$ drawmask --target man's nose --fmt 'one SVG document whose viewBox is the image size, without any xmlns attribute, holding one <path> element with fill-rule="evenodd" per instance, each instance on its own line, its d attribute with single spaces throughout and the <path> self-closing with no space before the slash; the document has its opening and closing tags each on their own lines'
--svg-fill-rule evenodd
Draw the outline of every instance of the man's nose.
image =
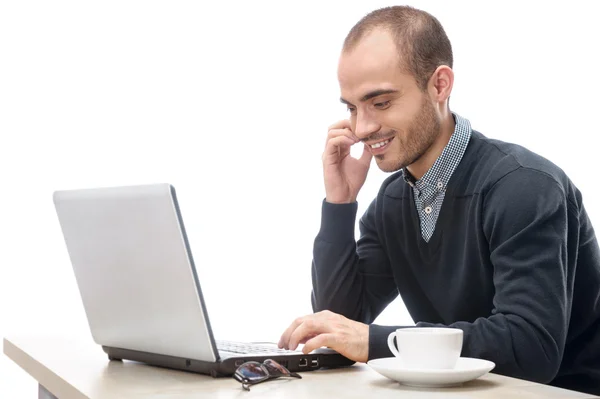
<svg viewBox="0 0 600 399">
<path fill-rule="evenodd" d="M 358 112 L 357 114 L 355 130 L 354 132 L 358 139 L 362 140 L 366 139 L 374 133 L 380 130 L 380 125 L 375 119 L 371 117 L 368 112 Z"/>
</svg>

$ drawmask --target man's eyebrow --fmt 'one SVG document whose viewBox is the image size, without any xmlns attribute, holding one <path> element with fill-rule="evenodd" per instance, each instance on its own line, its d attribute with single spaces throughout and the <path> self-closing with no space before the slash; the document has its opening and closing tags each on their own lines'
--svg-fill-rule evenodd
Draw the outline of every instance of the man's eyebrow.
<svg viewBox="0 0 600 399">
<path fill-rule="evenodd" d="M 388 89 L 379 89 L 368 93 L 363 96 L 359 101 L 364 102 L 381 95 L 398 93 L 398 90 Z M 353 105 L 348 101 L 341 97 L 340 98 L 340 102 L 347 105 Z"/>
</svg>

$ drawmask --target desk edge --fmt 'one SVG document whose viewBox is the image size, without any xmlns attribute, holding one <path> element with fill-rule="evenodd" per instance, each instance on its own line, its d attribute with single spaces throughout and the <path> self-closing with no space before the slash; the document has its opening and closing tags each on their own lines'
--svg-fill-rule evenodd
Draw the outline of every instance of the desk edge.
<svg viewBox="0 0 600 399">
<path fill-rule="evenodd" d="M 90 398 L 70 384 L 43 364 L 24 351 L 16 344 L 10 341 L 7 337 L 3 337 L 3 353 L 14 362 L 34 378 L 41 385 L 52 394 L 59 398 L 88 399 Z"/>
</svg>

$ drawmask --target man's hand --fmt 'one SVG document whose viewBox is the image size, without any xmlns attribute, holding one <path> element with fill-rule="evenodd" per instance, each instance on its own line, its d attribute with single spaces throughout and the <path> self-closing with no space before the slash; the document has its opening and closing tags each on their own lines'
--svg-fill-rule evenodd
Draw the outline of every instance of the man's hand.
<svg viewBox="0 0 600 399">
<path fill-rule="evenodd" d="M 279 348 L 295 350 L 299 344 L 304 344 L 303 352 L 308 353 L 320 347 L 329 347 L 350 359 L 359 362 L 366 362 L 368 358 L 369 326 L 365 324 L 348 319 L 338 314 L 326 310 L 317 313 L 298 318 L 284 332 L 278 344 Z"/>
<path fill-rule="evenodd" d="M 365 144 L 362 156 L 358 159 L 353 158 L 350 154 L 350 147 L 360 141 L 358 139 L 351 130 L 350 122 L 347 120 L 342 120 L 329 127 L 325 150 L 322 157 L 325 188 L 326 194 L 326 201 L 332 203 L 352 203 L 356 201 L 357 196 L 365 181 L 370 165 L 372 155 Z"/>
</svg>

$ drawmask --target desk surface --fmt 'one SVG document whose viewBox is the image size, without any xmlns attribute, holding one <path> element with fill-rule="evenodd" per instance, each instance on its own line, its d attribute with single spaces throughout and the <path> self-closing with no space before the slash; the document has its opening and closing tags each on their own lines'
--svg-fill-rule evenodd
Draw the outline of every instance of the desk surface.
<svg viewBox="0 0 600 399">
<path fill-rule="evenodd" d="M 217 398 L 248 398 L 252 397 L 271 398 L 330 398 L 334 397 L 355 398 L 375 397 L 382 398 L 518 398 L 593 398 L 594 396 L 502 376 L 491 373 L 458 387 L 438 389 L 410 388 L 383 377 L 364 364 L 357 364 L 347 369 L 314 371 L 302 373 L 303 379 L 283 379 L 270 381 L 252 387 L 250 392 L 244 391 L 239 383 L 231 378 L 214 378 L 187 372 L 162 369 L 132 362 L 110 362 L 100 347 L 89 341 L 49 337 L 13 337 L 4 339 L 4 353 L 32 376 L 50 392 L 60 399 L 83 398 L 106 399 L 120 398 L 171 399 L 195 398 L 207 396 Z"/>
</svg>

